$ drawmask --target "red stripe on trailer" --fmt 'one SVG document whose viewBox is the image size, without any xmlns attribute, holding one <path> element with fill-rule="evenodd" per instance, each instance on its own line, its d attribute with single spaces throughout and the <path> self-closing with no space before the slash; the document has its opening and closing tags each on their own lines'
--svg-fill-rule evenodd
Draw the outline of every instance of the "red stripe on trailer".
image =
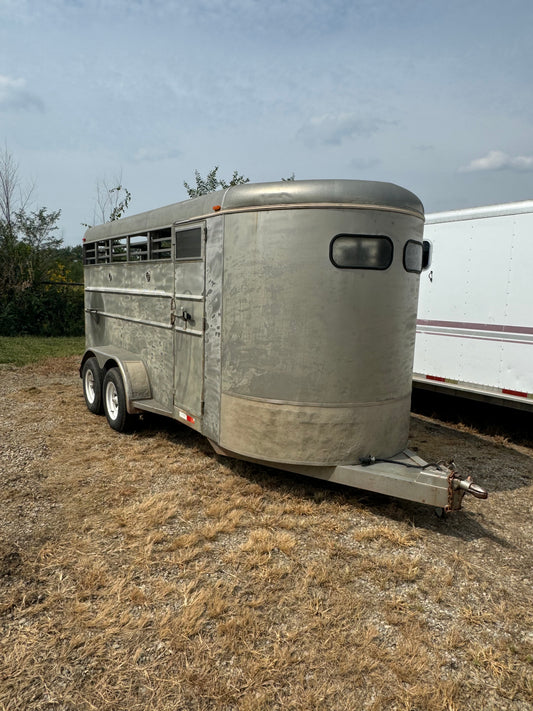
<svg viewBox="0 0 533 711">
<path fill-rule="evenodd" d="M 512 390 L 508 389 L 502 389 L 502 393 L 505 394 L 514 396 L 527 398 L 529 394 L 525 392 Z"/>
<path fill-rule="evenodd" d="M 497 392 L 506 395 L 510 395 L 510 396 L 526 398 L 526 399 L 533 398 L 532 394 L 526 392 L 503 388 L 492 388 L 492 392 Z M 427 375 L 422 376 L 427 380 L 456 385 L 461 385 L 460 381 L 449 379 L 441 376 Z"/>
</svg>

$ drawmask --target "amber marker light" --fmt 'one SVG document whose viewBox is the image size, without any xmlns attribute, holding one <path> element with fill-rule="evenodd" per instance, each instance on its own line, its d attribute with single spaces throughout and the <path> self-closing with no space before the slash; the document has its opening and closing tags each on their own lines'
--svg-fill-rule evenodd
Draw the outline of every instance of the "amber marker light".
<svg viewBox="0 0 533 711">
<path fill-rule="evenodd" d="M 215 211 L 219 211 L 221 210 L 221 206 L 219 205 L 215 205 L 214 207 L 213 205 L 213 210 Z"/>
</svg>

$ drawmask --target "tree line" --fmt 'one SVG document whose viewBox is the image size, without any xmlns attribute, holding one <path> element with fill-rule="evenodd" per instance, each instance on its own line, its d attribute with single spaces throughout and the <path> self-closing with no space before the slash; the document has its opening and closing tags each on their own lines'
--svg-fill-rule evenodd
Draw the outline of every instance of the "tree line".
<svg viewBox="0 0 533 711">
<path fill-rule="evenodd" d="M 82 246 L 68 247 L 63 245 L 63 239 L 57 233 L 61 210 L 50 210 L 44 206 L 35 208 L 32 198 L 33 186 L 24 184 L 13 156 L 5 149 L 0 155 L 0 336 L 81 336 L 84 332 L 84 310 Z M 128 208 L 132 194 L 124 187 L 120 176 L 110 184 L 103 180 L 97 182 L 96 200 L 93 215 L 93 224 L 99 224 L 121 218 Z M 204 178 L 196 169 L 194 185 L 183 183 L 190 199 L 219 189 L 249 182 L 248 178 L 235 171 L 228 182 L 218 176 L 219 167 L 215 166 Z M 294 175 L 281 180 L 294 180 Z"/>
<path fill-rule="evenodd" d="M 65 247 L 57 233 L 61 211 L 32 206 L 33 186 L 24 185 L 19 173 L 18 166 L 6 148 L 0 156 L 0 335 L 8 336 L 31 335 L 54 336 L 71 336 L 83 334 L 84 326 L 83 297 L 83 276 L 81 247 Z"/>
</svg>

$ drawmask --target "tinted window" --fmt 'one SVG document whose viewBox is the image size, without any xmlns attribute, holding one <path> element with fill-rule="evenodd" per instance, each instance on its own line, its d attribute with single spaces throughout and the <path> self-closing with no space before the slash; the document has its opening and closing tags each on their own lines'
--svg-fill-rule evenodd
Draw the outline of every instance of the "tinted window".
<svg viewBox="0 0 533 711">
<path fill-rule="evenodd" d="M 333 239 L 330 245 L 330 259 L 335 266 L 341 268 L 384 270 L 388 268 L 392 262 L 393 254 L 393 244 L 389 237 L 383 236 L 340 234 Z"/>
<path fill-rule="evenodd" d="M 410 240 L 405 244 L 403 256 L 403 263 L 405 270 L 409 272 L 420 273 L 422 269 L 423 245 L 419 242 L 412 240 Z"/>
<path fill-rule="evenodd" d="M 202 231 L 201 226 L 189 229 L 183 230 L 176 232 L 176 259 L 199 259 L 202 255 Z"/>
</svg>

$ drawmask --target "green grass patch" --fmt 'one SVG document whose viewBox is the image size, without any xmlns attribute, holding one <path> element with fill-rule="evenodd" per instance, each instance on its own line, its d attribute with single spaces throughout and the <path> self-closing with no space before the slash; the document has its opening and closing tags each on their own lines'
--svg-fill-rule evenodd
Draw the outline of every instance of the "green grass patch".
<svg viewBox="0 0 533 711">
<path fill-rule="evenodd" d="M 21 366 L 41 361 L 51 357 L 60 357 L 76 355 L 82 356 L 85 348 L 85 337 L 42 337 L 24 336 L 22 337 L 0 337 L 0 364 L 9 364 Z"/>
</svg>

